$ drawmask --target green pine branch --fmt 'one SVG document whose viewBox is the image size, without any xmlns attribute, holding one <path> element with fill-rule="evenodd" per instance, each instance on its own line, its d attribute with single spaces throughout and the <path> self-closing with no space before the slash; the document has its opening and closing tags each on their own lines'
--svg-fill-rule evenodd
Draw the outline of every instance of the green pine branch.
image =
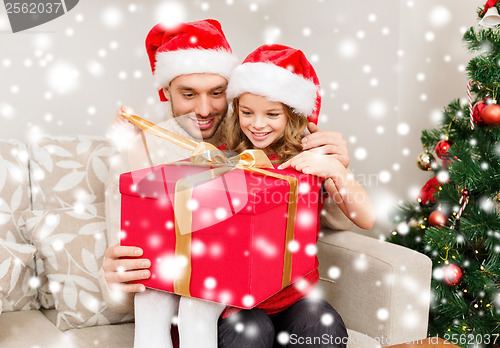
<svg viewBox="0 0 500 348">
<path fill-rule="evenodd" d="M 421 131 L 422 149 L 432 154 L 440 140 L 447 139 L 451 144 L 448 154 L 452 162 L 446 165 L 438 157 L 428 177 L 447 174 L 449 181 L 440 184 L 440 188 L 435 195 L 436 203 L 421 205 L 416 202 L 402 203 L 390 216 L 395 228 L 388 240 L 424 253 L 431 258 L 434 270 L 431 285 L 433 297 L 429 321 L 429 335 L 450 335 L 455 334 L 459 337 L 470 334 L 480 337 L 500 331 L 500 307 L 498 298 L 500 291 L 500 210 L 499 196 L 500 190 L 500 126 L 476 126 L 471 130 L 468 105 L 457 99 L 450 102 L 443 110 L 442 120 L 437 127 Z M 482 88 L 472 83 L 471 90 L 475 103 L 488 97 L 499 102 L 500 80 L 500 29 L 470 28 L 464 35 L 463 39 L 468 49 L 477 54 L 467 64 L 467 73 L 471 79 L 480 83 Z M 448 284 L 446 280 L 438 277 L 438 271 L 453 264 L 463 270 L 463 279 L 457 284 Z M 429 214 L 437 209 L 449 217 L 446 226 L 429 226 Z M 459 203 L 465 188 L 468 192 L 467 206 L 460 212 L 466 201 Z M 459 346 L 466 347 L 466 343 L 458 342 Z M 490 341 L 485 347 L 494 346 Z M 483 11 L 482 6 L 478 11 L 478 15 Z"/>
</svg>

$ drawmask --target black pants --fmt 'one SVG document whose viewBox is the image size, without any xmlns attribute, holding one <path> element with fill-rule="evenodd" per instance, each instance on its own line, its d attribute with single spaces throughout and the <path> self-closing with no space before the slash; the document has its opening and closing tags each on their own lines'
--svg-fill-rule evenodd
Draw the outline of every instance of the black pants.
<svg viewBox="0 0 500 348">
<path fill-rule="evenodd" d="M 323 300 L 303 299 L 271 318 L 261 309 L 244 310 L 225 319 L 219 319 L 218 326 L 218 348 L 267 348 L 290 347 L 345 347 L 347 342 L 347 331 L 340 316 L 329 303 Z"/>
</svg>

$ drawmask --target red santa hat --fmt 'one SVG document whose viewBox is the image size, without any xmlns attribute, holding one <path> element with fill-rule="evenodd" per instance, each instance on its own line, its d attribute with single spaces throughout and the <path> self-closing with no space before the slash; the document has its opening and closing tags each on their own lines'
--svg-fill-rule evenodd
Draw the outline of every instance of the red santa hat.
<svg viewBox="0 0 500 348">
<path fill-rule="evenodd" d="M 146 38 L 146 47 L 155 81 L 162 101 L 166 101 L 162 88 L 167 86 L 175 77 L 186 74 L 201 73 L 209 73 L 218 74 L 229 80 L 230 73 L 238 63 L 238 59 L 233 53 L 218 21 L 210 19 L 181 24 L 173 28 L 169 28 L 160 23 L 151 29 Z"/>
<path fill-rule="evenodd" d="M 309 121 L 317 124 L 321 103 L 320 87 L 318 78 L 312 66 L 302 51 L 283 45 L 264 45 L 252 52 L 233 72 L 230 79 L 227 91 L 228 98 L 235 98 L 247 92 L 265 97 L 270 100 L 280 102 L 290 107 L 299 115 L 307 117 Z"/>
</svg>

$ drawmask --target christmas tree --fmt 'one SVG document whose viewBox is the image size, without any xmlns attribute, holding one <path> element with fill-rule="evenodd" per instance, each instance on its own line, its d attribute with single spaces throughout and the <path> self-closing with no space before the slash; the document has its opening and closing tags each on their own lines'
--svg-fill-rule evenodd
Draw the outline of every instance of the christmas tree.
<svg viewBox="0 0 500 348">
<path fill-rule="evenodd" d="M 469 103 L 462 103 L 458 98 L 444 108 L 442 121 L 437 128 L 423 131 L 421 137 L 423 152 L 416 158 L 419 168 L 433 173 L 432 177 L 423 187 L 416 202 L 401 204 L 391 218 L 397 226 L 388 240 L 413 249 L 429 256 L 433 261 L 432 296 L 429 323 L 429 336 L 438 336 L 463 347 L 478 345 L 495 347 L 500 346 L 500 241 L 500 32 L 499 0 L 489 0 L 484 8 L 478 9 L 479 27 L 472 27 L 465 32 L 463 39 L 468 49 L 476 55 L 469 63 L 466 70 L 470 80 L 467 86 Z"/>
</svg>

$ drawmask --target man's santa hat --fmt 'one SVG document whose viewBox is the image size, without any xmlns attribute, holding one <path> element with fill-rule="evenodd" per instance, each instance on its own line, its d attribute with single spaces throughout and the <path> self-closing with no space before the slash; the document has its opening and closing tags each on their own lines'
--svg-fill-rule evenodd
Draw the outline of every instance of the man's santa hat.
<svg viewBox="0 0 500 348">
<path fill-rule="evenodd" d="M 283 45 L 264 45 L 252 52 L 232 73 L 227 91 L 228 98 L 235 98 L 247 92 L 265 97 L 272 101 L 280 102 L 290 107 L 299 115 L 307 117 L 309 121 L 317 124 L 321 103 L 320 87 L 318 78 L 312 66 L 302 51 Z"/>
<path fill-rule="evenodd" d="M 221 75 L 228 80 L 232 70 L 238 63 L 238 59 L 233 53 L 218 21 L 209 19 L 181 24 L 173 28 L 169 28 L 160 23 L 151 29 L 146 38 L 146 47 L 156 85 L 159 91 L 161 101 L 166 101 L 162 88 L 167 87 L 174 78 L 181 75 L 197 73 L 211 73 Z"/>
</svg>

